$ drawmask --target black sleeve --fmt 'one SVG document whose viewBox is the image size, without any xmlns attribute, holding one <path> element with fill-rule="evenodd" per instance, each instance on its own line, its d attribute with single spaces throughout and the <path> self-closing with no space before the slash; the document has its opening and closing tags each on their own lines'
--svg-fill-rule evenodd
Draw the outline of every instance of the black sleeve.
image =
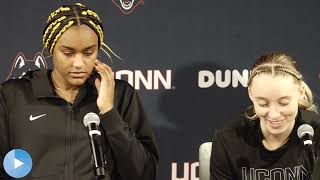
<svg viewBox="0 0 320 180">
<path fill-rule="evenodd" d="M 224 144 L 223 137 L 217 133 L 214 137 L 212 141 L 212 148 L 210 162 L 210 179 L 213 180 L 231 180 L 236 179 L 232 177 L 232 169 L 226 148 Z"/>
<path fill-rule="evenodd" d="M 314 141 L 315 145 L 315 154 L 316 158 L 315 156 L 315 161 L 312 177 L 313 180 L 320 179 L 320 139 L 319 134 L 320 130 L 319 126 L 316 126 L 315 130 L 315 134 L 314 138 L 316 138 L 315 143 Z M 318 118 L 317 120 L 319 120 Z"/>
<path fill-rule="evenodd" d="M 3 93 L 3 88 L 0 84 L 0 161 L 1 163 L 0 168 L 1 166 L 0 173 L 0 179 L 9 179 L 9 178 L 5 172 L 4 169 L 3 165 L 3 161 L 4 157 L 9 150 L 9 140 L 7 118 L 7 113 L 5 103 L 5 99 Z"/>
<path fill-rule="evenodd" d="M 156 176 L 156 170 L 157 172 L 159 158 L 154 136 L 151 128 L 144 112 L 138 96 L 134 89 L 131 89 L 123 94 L 118 95 L 118 105 L 108 112 L 100 116 L 102 126 L 105 130 L 106 136 L 109 141 L 114 158 L 117 166 L 116 168 L 122 179 L 145 180 L 154 180 Z"/>
</svg>

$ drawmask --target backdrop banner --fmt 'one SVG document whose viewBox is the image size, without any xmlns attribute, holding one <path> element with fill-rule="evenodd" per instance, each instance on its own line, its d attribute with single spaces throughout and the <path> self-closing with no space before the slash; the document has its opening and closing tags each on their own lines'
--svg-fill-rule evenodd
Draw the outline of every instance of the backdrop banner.
<svg viewBox="0 0 320 180">
<path fill-rule="evenodd" d="M 320 1 L 286 0 L 282 1 L 216 0 L 103 0 L 77 1 L 31 0 L 7 0 L 2 2 L 2 8 L 0 12 L 0 52 L 1 56 L 0 77 L 1 82 L 11 78 L 18 78 L 28 70 L 40 68 L 52 68 L 52 60 L 49 54 L 42 48 L 42 31 L 49 13 L 63 4 L 79 2 L 95 10 L 103 21 L 105 32 L 105 42 L 123 59 L 111 62 L 105 54 L 99 52 L 99 59 L 108 64 L 113 68 L 116 78 L 126 80 L 137 89 L 156 135 L 157 141 L 160 151 L 160 166 L 157 180 L 198 180 L 198 149 L 201 144 L 210 140 L 216 130 L 232 120 L 232 116 L 242 113 L 251 103 L 248 98 L 246 86 L 249 74 L 249 69 L 258 57 L 269 52 L 284 52 L 294 57 L 306 80 L 310 85 L 315 94 L 319 94 L 319 73 L 320 61 L 319 57 L 320 31 Z M 315 102 L 319 101 L 318 95 Z"/>
</svg>

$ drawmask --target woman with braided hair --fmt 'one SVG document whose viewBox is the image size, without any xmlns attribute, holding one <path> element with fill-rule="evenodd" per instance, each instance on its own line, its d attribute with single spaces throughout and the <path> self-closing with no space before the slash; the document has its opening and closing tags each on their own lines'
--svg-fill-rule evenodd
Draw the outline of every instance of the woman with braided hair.
<svg viewBox="0 0 320 180">
<path fill-rule="evenodd" d="M 94 179 L 117 180 L 150 180 L 155 179 L 159 158 L 154 136 L 137 94 L 133 87 L 124 81 L 114 79 L 112 69 L 97 59 L 98 50 L 102 50 L 110 56 L 117 56 L 104 42 L 104 37 L 102 24 L 98 14 L 79 3 L 63 6 L 52 12 L 49 17 L 43 33 L 43 45 L 53 57 L 53 70 L 39 70 L 27 72 L 21 79 L 12 79 L 0 85 L 0 156 L 2 161 L 5 154 L 12 149 L 17 148 L 24 149 L 32 155 L 33 165 L 31 172 L 23 179 L 52 180 L 87 180 Z M 83 117 L 90 112 L 97 113 L 100 119 L 101 145 L 103 160 L 104 176 L 97 176 L 94 170 L 95 164 L 87 128 L 83 124 Z M 0 179 L 5 178 L 11 178 L 5 173 L 1 163 Z"/>
<path fill-rule="evenodd" d="M 303 180 L 310 179 L 309 172 L 318 171 L 312 169 L 312 165 L 308 159 L 303 142 L 301 142 L 297 134 L 297 129 L 303 124 L 308 124 L 312 126 L 314 130 L 313 142 L 316 156 L 319 152 L 320 148 L 320 122 L 316 107 L 313 102 L 313 96 L 311 91 L 298 70 L 295 61 L 289 56 L 282 53 L 272 53 L 260 57 L 253 66 L 248 82 L 248 91 L 249 97 L 253 104 L 242 116 L 216 133 L 213 139 L 210 168 L 210 172 L 211 180 L 261 180 L 265 179 L 280 180 Z"/>
</svg>

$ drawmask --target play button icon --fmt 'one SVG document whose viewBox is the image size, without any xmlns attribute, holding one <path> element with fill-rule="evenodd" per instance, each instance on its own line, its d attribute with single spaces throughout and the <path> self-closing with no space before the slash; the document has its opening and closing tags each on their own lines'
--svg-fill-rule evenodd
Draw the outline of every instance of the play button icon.
<svg viewBox="0 0 320 180">
<path fill-rule="evenodd" d="M 19 167 L 24 164 L 24 163 L 16 159 L 14 159 L 14 167 L 15 169 Z"/>
<path fill-rule="evenodd" d="M 25 176 L 31 171 L 32 167 L 32 159 L 30 155 L 25 150 L 19 149 L 14 149 L 9 152 L 6 155 L 4 159 L 3 164 L 5 170 L 8 175 L 15 178 L 21 178 Z"/>
</svg>

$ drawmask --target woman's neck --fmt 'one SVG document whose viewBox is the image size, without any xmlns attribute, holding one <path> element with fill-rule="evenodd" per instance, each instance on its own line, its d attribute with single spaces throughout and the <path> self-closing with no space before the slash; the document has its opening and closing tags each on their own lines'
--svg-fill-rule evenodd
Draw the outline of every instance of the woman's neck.
<svg viewBox="0 0 320 180">
<path fill-rule="evenodd" d="M 265 130 L 262 129 L 262 133 L 263 137 L 262 142 L 265 148 L 269 150 L 275 150 L 279 148 L 288 142 L 289 138 L 290 135 L 293 129 L 294 125 L 294 123 L 292 127 L 291 127 L 286 131 L 280 134 L 276 135 L 270 133 Z"/>
<path fill-rule="evenodd" d="M 72 103 L 73 103 L 78 93 L 79 89 L 79 87 L 75 87 L 66 85 L 66 83 L 62 83 L 65 81 L 59 74 L 54 71 L 53 71 L 51 75 L 52 80 L 54 87 L 55 92 L 62 98 L 66 100 L 67 102 Z"/>
<path fill-rule="evenodd" d="M 60 89 L 60 90 L 72 92 L 73 91 L 75 91 L 79 89 L 80 88 L 76 86 L 68 85 L 65 81 L 65 80 L 60 74 L 55 71 L 54 72 L 53 70 L 51 75 L 53 84 L 55 87 Z"/>
</svg>

